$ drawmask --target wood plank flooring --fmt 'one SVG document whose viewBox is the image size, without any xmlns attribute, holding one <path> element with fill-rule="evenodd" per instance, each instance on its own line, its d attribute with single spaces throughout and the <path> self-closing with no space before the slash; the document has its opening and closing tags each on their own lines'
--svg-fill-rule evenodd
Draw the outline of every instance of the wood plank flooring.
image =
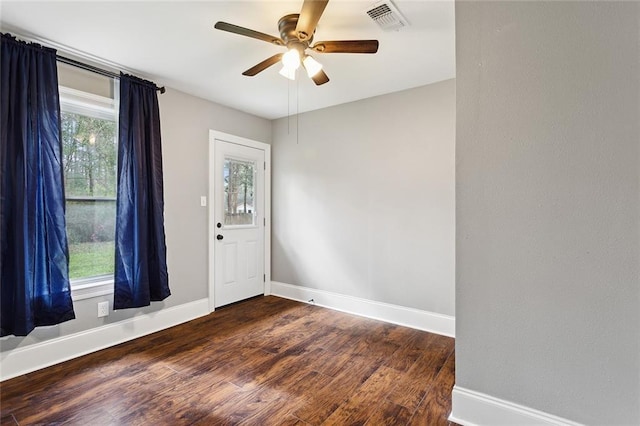
<svg viewBox="0 0 640 426">
<path fill-rule="evenodd" d="M 42 370 L 0 383 L 0 423 L 16 425 L 49 424 L 93 425 L 183 425 L 449 425 L 450 395 L 454 380 L 454 339 L 274 297 L 255 298 L 223 308 L 206 317 Z"/>
</svg>

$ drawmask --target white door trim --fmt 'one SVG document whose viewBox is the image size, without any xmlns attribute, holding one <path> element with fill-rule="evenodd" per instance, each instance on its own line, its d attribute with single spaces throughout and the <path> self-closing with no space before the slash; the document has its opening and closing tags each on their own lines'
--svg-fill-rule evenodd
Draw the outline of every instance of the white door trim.
<svg viewBox="0 0 640 426">
<path fill-rule="evenodd" d="M 271 251 L 270 253 L 271 242 L 271 156 L 270 152 L 271 146 L 268 144 L 232 135 L 214 130 L 209 130 L 209 162 L 208 215 L 208 269 L 209 307 L 209 312 L 213 312 L 215 309 L 214 267 L 215 263 L 215 221 L 214 214 L 215 210 L 214 181 L 216 174 L 214 157 L 215 149 L 215 141 L 220 140 L 257 149 L 263 150 L 265 154 L 264 193 L 264 215 L 265 219 L 264 234 L 264 265 L 265 281 L 264 294 L 267 295 L 271 294 L 270 282 L 271 278 Z"/>
</svg>

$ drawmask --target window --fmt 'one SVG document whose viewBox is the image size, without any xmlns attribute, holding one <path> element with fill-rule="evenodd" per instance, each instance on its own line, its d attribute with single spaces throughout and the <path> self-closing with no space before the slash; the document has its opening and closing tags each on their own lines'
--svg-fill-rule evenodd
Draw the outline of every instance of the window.
<svg viewBox="0 0 640 426">
<path fill-rule="evenodd" d="M 224 199 L 225 223 L 226 226 L 241 225 L 255 225 L 254 191 L 255 163 L 234 159 L 226 158 L 224 162 L 224 187 L 225 195 Z"/>
<path fill-rule="evenodd" d="M 66 206 L 66 222 L 69 247 L 69 273 L 71 281 L 99 281 L 112 278 L 114 268 L 117 165 L 117 106 L 115 100 L 60 86 L 61 120 L 61 127 L 63 150 L 63 164 Z"/>
</svg>

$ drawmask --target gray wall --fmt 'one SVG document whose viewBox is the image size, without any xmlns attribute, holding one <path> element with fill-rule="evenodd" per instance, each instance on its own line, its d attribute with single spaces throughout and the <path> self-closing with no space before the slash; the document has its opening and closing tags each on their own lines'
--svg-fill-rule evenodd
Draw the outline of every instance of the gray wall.
<svg viewBox="0 0 640 426">
<path fill-rule="evenodd" d="M 58 62 L 57 66 L 58 72 L 58 84 L 62 86 L 112 99 L 114 98 L 114 86 L 113 79 L 94 73 L 84 70 L 74 66 Z"/>
<path fill-rule="evenodd" d="M 635 2 L 460 2 L 456 3 L 457 72 L 456 238 L 456 385 L 587 424 L 640 424 L 640 169 L 639 4 Z"/>
<path fill-rule="evenodd" d="M 148 313 L 208 297 L 208 269 L 207 208 L 200 207 L 200 195 L 208 195 L 208 154 L 209 130 L 212 129 L 268 143 L 271 138 L 271 121 L 219 105 L 178 91 L 167 88 L 167 92 L 159 97 L 162 131 L 165 205 L 165 226 L 169 283 L 172 295 L 163 302 L 152 302 L 150 307 L 112 312 L 106 318 L 97 318 L 97 303 L 104 300 L 113 301 L 112 295 L 82 300 L 75 302 L 76 319 L 56 326 L 36 328 L 28 337 L 7 337 L 0 340 L 0 349 L 4 351 L 116 322 L 131 318 L 143 312 Z M 76 69 L 60 68 L 61 81 L 81 89 L 96 92 L 108 96 L 109 86 L 105 81 L 94 74 L 78 76 Z"/>
<path fill-rule="evenodd" d="M 273 121 L 272 212 L 272 280 L 449 315 L 454 315 L 454 189 L 455 81 L 450 80 L 439 83 Z"/>
</svg>

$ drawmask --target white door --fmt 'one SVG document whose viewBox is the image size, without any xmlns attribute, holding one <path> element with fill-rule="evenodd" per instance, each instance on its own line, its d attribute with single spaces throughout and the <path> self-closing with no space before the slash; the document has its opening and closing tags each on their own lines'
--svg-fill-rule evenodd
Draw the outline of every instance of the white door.
<svg viewBox="0 0 640 426">
<path fill-rule="evenodd" d="M 214 180 L 213 227 L 211 231 L 215 237 L 213 241 L 214 257 L 214 294 L 215 308 L 265 293 L 264 243 L 265 239 L 265 150 L 234 143 L 216 138 L 214 144 Z"/>
</svg>

